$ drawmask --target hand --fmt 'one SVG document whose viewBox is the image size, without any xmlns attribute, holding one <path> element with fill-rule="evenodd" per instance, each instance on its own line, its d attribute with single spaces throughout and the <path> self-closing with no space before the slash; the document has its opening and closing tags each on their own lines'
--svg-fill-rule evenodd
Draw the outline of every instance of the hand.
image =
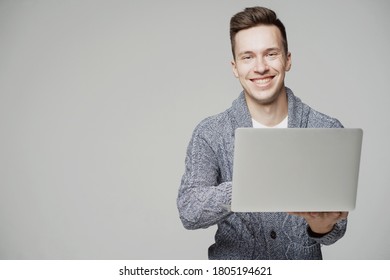
<svg viewBox="0 0 390 280">
<path fill-rule="evenodd" d="M 306 221 L 313 232 L 319 234 L 324 234 L 329 233 L 337 222 L 343 219 L 346 219 L 348 215 L 348 212 L 288 212 L 289 214 L 303 217 Z"/>
</svg>

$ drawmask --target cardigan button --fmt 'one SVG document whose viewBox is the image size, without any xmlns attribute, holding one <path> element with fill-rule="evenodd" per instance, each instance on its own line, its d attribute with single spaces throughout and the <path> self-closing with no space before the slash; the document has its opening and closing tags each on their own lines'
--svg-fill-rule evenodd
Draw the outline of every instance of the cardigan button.
<svg viewBox="0 0 390 280">
<path fill-rule="evenodd" d="M 270 236 L 272 239 L 276 239 L 277 236 L 275 231 L 273 229 L 270 234 Z"/>
</svg>

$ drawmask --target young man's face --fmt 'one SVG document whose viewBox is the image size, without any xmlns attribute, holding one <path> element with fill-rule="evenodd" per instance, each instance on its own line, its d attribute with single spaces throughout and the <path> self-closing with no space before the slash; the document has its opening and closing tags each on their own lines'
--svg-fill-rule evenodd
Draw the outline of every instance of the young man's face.
<svg viewBox="0 0 390 280">
<path fill-rule="evenodd" d="M 239 80 L 244 90 L 246 96 L 247 102 L 255 103 L 261 105 L 268 105 L 273 103 L 279 99 L 285 91 L 284 84 L 285 72 L 289 70 L 291 66 L 291 56 L 289 52 L 286 56 L 283 46 L 281 32 L 276 26 L 270 25 L 262 25 L 248 29 L 239 31 L 235 37 L 235 59 L 232 64 L 234 74 Z"/>
</svg>

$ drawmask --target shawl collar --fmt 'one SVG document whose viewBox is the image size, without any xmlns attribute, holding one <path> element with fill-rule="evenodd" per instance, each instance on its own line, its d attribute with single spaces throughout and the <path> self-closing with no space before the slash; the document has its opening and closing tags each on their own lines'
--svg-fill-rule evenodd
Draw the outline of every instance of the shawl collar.
<svg viewBox="0 0 390 280">
<path fill-rule="evenodd" d="M 307 127 L 308 115 L 309 111 L 309 107 L 304 105 L 300 99 L 293 94 L 292 90 L 286 87 L 286 91 L 288 100 L 288 118 L 289 116 L 288 125 L 289 128 Z M 232 114 L 235 121 L 235 128 L 240 127 L 252 127 L 252 120 L 246 101 L 245 97 L 244 92 L 241 92 L 238 98 L 234 100 L 231 109 Z"/>
</svg>

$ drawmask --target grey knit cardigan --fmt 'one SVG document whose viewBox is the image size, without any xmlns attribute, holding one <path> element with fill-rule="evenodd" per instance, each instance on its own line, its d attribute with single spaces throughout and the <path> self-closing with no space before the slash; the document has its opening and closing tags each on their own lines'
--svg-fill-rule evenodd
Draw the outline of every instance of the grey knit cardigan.
<svg viewBox="0 0 390 280">
<path fill-rule="evenodd" d="M 178 195 L 177 202 L 180 218 L 185 228 L 190 229 L 206 228 L 216 224 L 218 228 L 215 237 L 215 243 L 209 247 L 208 255 L 209 259 L 322 259 L 321 245 L 328 245 L 332 244 L 342 237 L 346 230 L 347 220 L 342 220 L 337 223 L 331 232 L 323 236 L 314 236 L 303 218 L 285 213 L 235 213 L 230 210 L 232 186 L 232 172 L 235 129 L 239 127 L 252 127 L 252 122 L 243 91 L 229 109 L 217 115 L 204 119 L 195 129 L 188 147 L 185 163 L 185 169 Z M 314 110 L 300 100 L 290 89 L 286 88 L 288 100 L 288 128 L 295 128 L 320 128 L 343 127 L 339 121 Z"/>
</svg>

